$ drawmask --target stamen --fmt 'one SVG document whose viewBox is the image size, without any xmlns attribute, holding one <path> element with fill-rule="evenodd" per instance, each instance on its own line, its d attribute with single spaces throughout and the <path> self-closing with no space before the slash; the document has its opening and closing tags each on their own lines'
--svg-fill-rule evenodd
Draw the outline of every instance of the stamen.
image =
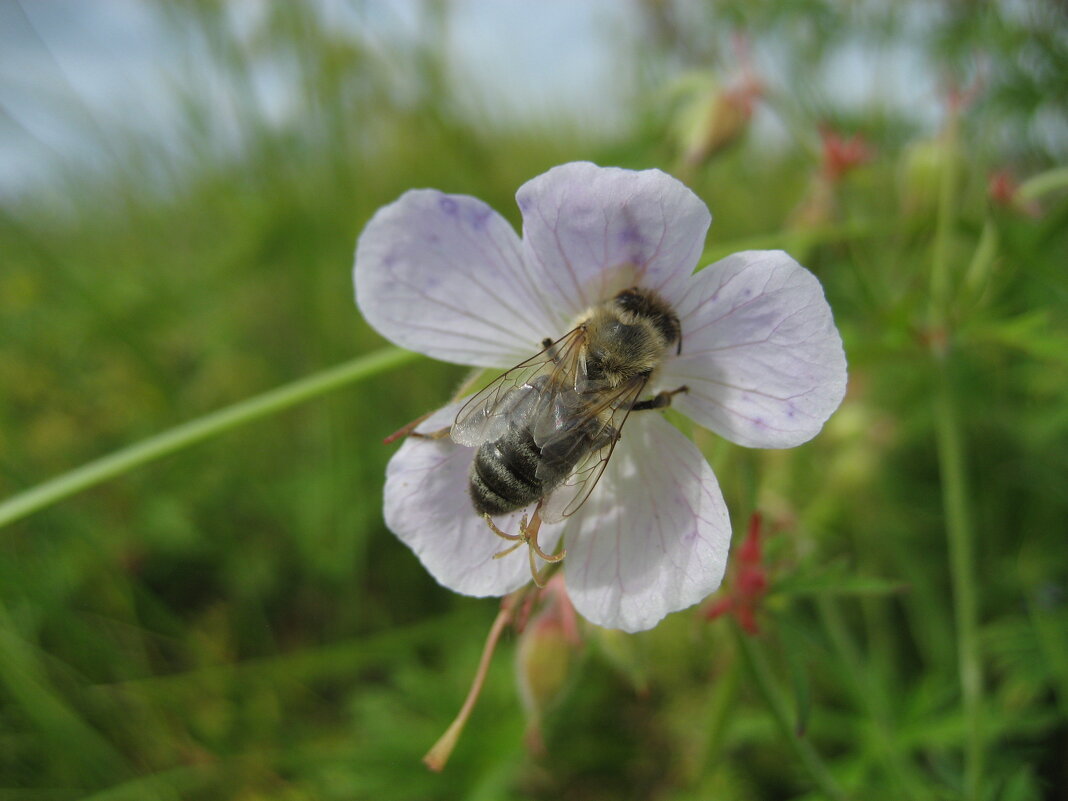
<svg viewBox="0 0 1068 801">
<path fill-rule="evenodd" d="M 493 559 L 499 559 L 512 553 L 524 544 L 521 538 L 518 541 L 504 550 L 494 554 Z"/>
<path fill-rule="evenodd" d="M 561 562 L 566 554 L 566 549 L 561 550 L 558 554 L 548 554 L 540 546 L 537 539 L 542 520 L 540 516 L 540 500 L 529 521 L 525 514 L 520 522 L 520 534 L 510 534 L 503 531 L 495 524 L 488 513 L 482 515 L 491 530 L 500 537 L 515 544 L 495 554 L 494 559 L 502 558 L 512 553 L 523 544 L 527 544 L 532 580 L 539 588 L 545 586 L 537 570 L 535 555 L 551 565 Z"/>
<path fill-rule="evenodd" d="M 540 577 L 538 572 L 533 548 L 528 549 L 529 565 L 533 582 L 539 589 L 544 588 L 545 584 Z"/>
<path fill-rule="evenodd" d="M 540 503 L 535 509 L 531 524 L 528 528 L 524 519 L 523 526 L 525 537 L 532 551 L 545 561 L 551 563 L 560 562 L 566 554 L 566 549 L 555 555 L 550 555 L 544 552 L 537 541 L 537 536 L 540 530 L 541 521 L 540 514 Z"/>
<path fill-rule="evenodd" d="M 522 534 L 515 535 L 506 533 L 496 526 L 491 517 L 488 513 L 484 513 L 483 518 L 492 531 L 500 537 L 510 541 L 519 541 L 520 545 L 525 540 Z M 525 530 L 527 522 L 525 515 L 520 522 L 521 531 Z M 512 552 L 510 550 L 506 552 Z"/>
</svg>

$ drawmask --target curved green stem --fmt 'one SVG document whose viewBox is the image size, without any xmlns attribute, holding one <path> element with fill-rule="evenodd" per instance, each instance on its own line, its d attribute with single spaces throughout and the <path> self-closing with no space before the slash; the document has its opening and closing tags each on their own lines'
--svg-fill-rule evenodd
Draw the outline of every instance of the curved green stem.
<svg viewBox="0 0 1068 801">
<path fill-rule="evenodd" d="M 208 414 L 95 460 L 13 496 L 0 504 L 0 528 L 78 492 L 181 449 L 344 386 L 415 360 L 419 355 L 396 348 L 386 348 L 323 371 Z"/>
<path fill-rule="evenodd" d="M 1027 180 L 1021 184 L 1017 191 L 1018 198 L 1025 201 L 1033 200 L 1052 191 L 1068 188 L 1068 167 L 1060 167 L 1046 171 Z"/>
</svg>

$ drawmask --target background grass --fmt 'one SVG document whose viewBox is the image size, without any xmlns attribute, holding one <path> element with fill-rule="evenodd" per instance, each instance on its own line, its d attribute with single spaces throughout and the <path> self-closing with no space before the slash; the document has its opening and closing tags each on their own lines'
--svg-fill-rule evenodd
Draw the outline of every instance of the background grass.
<svg viewBox="0 0 1068 801">
<path fill-rule="evenodd" d="M 13 495 L 68 469 L 210 411 L 381 347 L 353 306 L 350 271 L 354 240 L 373 211 L 413 186 L 479 195 L 518 225 L 514 189 L 552 165 L 575 159 L 680 172 L 716 215 L 706 261 L 747 246 L 785 247 L 820 276 L 846 341 L 850 396 L 816 441 L 788 452 L 747 451 L 694 431 L 720 478 L 740 538 L 751 512 L 764 514 L 771 585 L 756 638 L 688 609 L 638 637 L 587 629 L 580 657 L 546 724 L 547 755 L 528 754 L 512 668 L 515 638 L 506 637 L 470 725 L 443 776 L 426 772 L 418 761 L 458 710 L 497 604 L 455 596 L 438 587 L 381 522 L 385 434 L 444 400 L 464 371 L 422 359 L 167 457 L 0 530 L 0 799 L 817 799 L 1066 799 L 1068 739 L 1068 491 L 1068 202 L 1056 179 L 1028 185 L 1014 208 L 988 198 L 990 172 L 1010 167 L 1020 179 L 1047 173 L 1068 155 L 1066 17 L 1057 4 L 896 4 L 886 12 L 861 4 L 815 0 L 803 3 L 633 4 L 634 36 L 618 38 L 618 66 L 628 85 L 618 133 L 595 132 L 554 114 L 516 125 L 460 101 L 441 45 L 456 6 L 417 4 L 419 28 L 385 52 L 360 30 L 330 25 L 319 4 L 269 4 L 251 37 L 220 4 L 154 6 L 185 66 L 168 86 L 182 123 L 164 134 L 113 129 L 68 97 L 67 118 L 95 148 L 92 160 L 54 153 L 46 180 L 0 199 L 0 495 Z M 775 51 L 758 115 L 786 132 L 776 146 L 742 128 L 732 147 L 687 169 L 676 136 L 686 103 L 710 102 L 678 77 L 702 69 L 725 83 L 739 69 L 732 31 Z M 875 48 L 912 47 L 949 86 L 978 88 L 956 117 L 945 104 L 929 120 L 876 94 L 848 106 L 826 90 L 829 57 L 844 40 Z M 819 171 L 819 123 L 864 135 L 874 158 L 835 186 L 836 205 L 812 226 L 795 216 Z M 298 101 L 281 122 L 268 116 L 253 85 L 264 63 L 277 70 Z"/>
</svg>

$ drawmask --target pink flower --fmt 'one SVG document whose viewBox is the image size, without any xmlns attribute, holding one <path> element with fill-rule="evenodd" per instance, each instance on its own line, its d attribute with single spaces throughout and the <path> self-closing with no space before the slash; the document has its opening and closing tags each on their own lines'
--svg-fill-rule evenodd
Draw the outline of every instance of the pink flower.
<svg viewBox="0 0 1068 801">
<path fill-rule="evenodd" d="M 543 340 L 560 338 L 584 311 L 635 285 L 652 291 L 669 304 L 681 325 L 682 353 L 670 349 L 642 397 L 685 385 L 689 390 L 674 397 L 672 407 L 731 441 L 748 447 L 787 448 L 814 437 L 845 395 L 846 363 L 841 341 L 818 280 L 782 251 L 751 251 L 734 254 L 694 274 L 712 217 L 703 203 L 679 181 L 657 170 L 633 171 L 571 162 L 523 184 L 516 198 L 524 219 L 522 240 L 499 214 L 476 198 L 412 189 L 373 217 L 359 239 L 354 272 L 357 302 L 367 321 L 392 342 L 435 358 L 475 366 L 507 369 L 541 351 Z M 548 553 L 566 540 L 565 570 L 570 597 L 578 612 L 598 625 L 635 631 L 651 628 L 668 613 L 696 604 L 720 585 L 731 535 L 727 509 L 714 474 L 699 450 L 657 411 L 633 411 L 599 484 L 579 511 L 561 522 L 542 525 L 539 542 Z M 472 596 L 502 596 L 522 586 L 531 579 L 527 554 L 521 550 L 495 560 L 504 543 L 474 511 L 467 487 L 475 449 L 449 440 L 409 438 L 389 463 L 385 492 L 385 522 L 444 587 Z M 427 433 L 451 425 L 460 403 L 436 411 L 416 429 Z M 501 531 L 517 532 L 526 509 L 494 518 Z"/>
</svg>

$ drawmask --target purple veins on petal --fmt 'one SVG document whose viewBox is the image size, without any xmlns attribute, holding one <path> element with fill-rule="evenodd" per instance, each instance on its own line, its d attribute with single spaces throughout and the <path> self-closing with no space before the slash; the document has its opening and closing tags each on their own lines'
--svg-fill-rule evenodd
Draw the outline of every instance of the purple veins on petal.
<svg viewBox="0 0 1068 801">
<path fill-rule="evenodd" d="M 620 234 L 620 239 L 623 244 L 642 244 L 644 240 L 637 226 L 631 225 L 627 225 Z"/>
<path fill-rule="evenodd" d="M 699 198 L 676 180 L 656 170 L 637 172 L 577 163 L 560 166 L 526 183 L 516 195 L 523 216 L 522 240 L 508 221 L 477 198 L 413 189 L 375 215 L 359 239 L 355 272 L 358 304 L 369 322 L 400 345 L 459 363 L 503 368 L 529 358 L 545 336 L 559 336 L 589 306 L 604 303 L 628 285 L 657 292 L 677 315 L 684 332 L 685 349 L 666 354 L 655 389 L 689 388 L 672 402 L 677 410 L 741 445 L 779 448 L 799 444 L 814 436 L 841 400 L 847 377 L 842 344 L 817 279 L 781 251 L 737 253 L 695 274 L 711 216 Z M 569 555 L 563 567 L 575 607 L 594 623 L 635 632 L 655 625 L 664 615 L 700 601 L 720 583 L 731 537 L 727 510 L 714 474 L 699 450 L 659 414 L 645 412 L 630 422 L 601 484 L 580 513 L 542 531 L 547 551 L 565 536 Z M 443 585 L 470 595 L 503 595 L 531 579 L 524 552 L 498 559 L 502 545 L 473 510 L 468 488 L 473 449 L 448 439 L 405 441 L 386 472 L 386 522 Z M 455 412 L 441 410 L 419 430 L 447 428 Z M 517 512 L 495 522 L 508 531 L 518 531 L 522 514 Z"/>
<path fill-rule="evenodd" d="M 480 232 L 485 226 L 492 214 L 492 210 L 488 207 L 483 209 L 473 208 L 470 212 L 470 224 L 473 229 Z"/>
</svg>

